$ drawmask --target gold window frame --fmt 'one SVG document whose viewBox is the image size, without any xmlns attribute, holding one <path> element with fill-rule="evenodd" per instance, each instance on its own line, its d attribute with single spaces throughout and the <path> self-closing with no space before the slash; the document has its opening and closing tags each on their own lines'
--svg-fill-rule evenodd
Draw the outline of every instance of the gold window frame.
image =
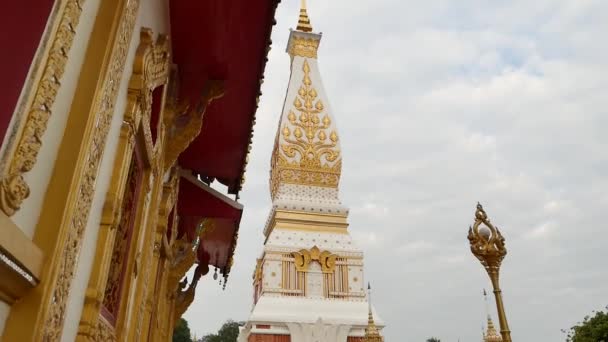
<svg viewBox="0 0 608 342">
<path fill-rule="evenodd" d="M 146 252 L 144 242 L 149 235 L 149 216 L 157 216 L 153 209 L 156 184 L 162 184 L 161 153 L 164 140 L 163 107 L 166 97 L 169 74 L 170 58 L 168 37 L 160 34 L 155 42 L 152 31 L 146 28 L 142 28 L 134 62 L 133 73 L 129 83 L 128 100 L 120 132 L 112 176 L 102 213 L 93 266 L 85 298 L 85 302 L 80 322 L 77 340 L 101 340 L 105 341 L 122 340 L 129 334 L 130 327 L 124 325 L 132 314 L 134 304 L 132 299 L 136 293 L 141 272 L 142 252 Z M 121 216 L 121 208 L 130 166 L 136 152 L 143 158 L 142 182 L 136 203 L 130 246 L 125 261 L 127 263 L 125 275 L 122 281 L 118 312 L 115 316 L 116 326 L 111 325 L 101 314 L 103 302 L 117 229 Z M 150 125 L 153 90 L 164 85 L 160 115 L 157 126 L 158 131 L 156 141 L 153 145 Z"/>
</svg>

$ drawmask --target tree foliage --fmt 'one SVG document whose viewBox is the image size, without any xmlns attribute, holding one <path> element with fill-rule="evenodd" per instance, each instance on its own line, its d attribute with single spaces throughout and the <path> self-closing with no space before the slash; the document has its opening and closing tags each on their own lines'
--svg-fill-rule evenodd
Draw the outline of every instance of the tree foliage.
<svg viewBox="0 0 608 342">
<path fill-rule="evenodd" d="M 599 311 L 594 313 L 596 314 L 593 316 L 585 315 L 583 322 L 580 322 L 564 332 L 567 333 L 566 342 L 608 342 L 608 312 Z M 608 306 L 606 308 L 608 311 Z"/>
<path fill-rule="evenodd" d="M 188 322 L 184 319 L 182 317 L 176 326 L 173 333 L 173 342 L 191 342 L 191 333 L 188 324 Z"/>
<path fill-rule="evenodd" d="M 217 334 L 212 334 L 204 336 L 202 340 L 204 342 L 236 342 L 238 337 L 239 331 L 239 323 L 229 320 L 224 323 L 220 329 Z"/>
<path fill-rule="evenodd" d="M 425 341 L 428 342 L 441 342 L 440 339 L 439 339 L 435 337 L 430 337 L 432 338 L 429 338 Z"/>
</svg>

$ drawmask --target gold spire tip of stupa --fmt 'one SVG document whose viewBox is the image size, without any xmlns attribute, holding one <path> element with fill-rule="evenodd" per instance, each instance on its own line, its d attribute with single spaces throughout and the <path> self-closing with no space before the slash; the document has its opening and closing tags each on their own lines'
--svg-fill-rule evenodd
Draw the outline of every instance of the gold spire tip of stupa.
<svg viewBox="0 0 608 342">
<path fill-rule="evenodd" d="M 366 342 L 383 342 L 383 338 L 380 333 L 374 321 L 373 317 L 371 301 L 371 286 L 368 282 L 368 301 L 369 305 L 368 320 L 368 325 L 365 329 L 365 335 L 363 341 Z"/>
<path fill-rule="evenodd" d="M 485 335 L 485 342 L 503 342 L 502 336 L 501 335 L 497 333 L 490 315 L 488 315 L 487 320 L 487 331 Z"/>
<path fill-rule="evenodd" d="M 310 32 L 312 31 L 312 27 L 307 13 L 306 0 L 301 0 L 301 5 L 297 28 L 296 29 L 303 32 Z"/>
</svg>

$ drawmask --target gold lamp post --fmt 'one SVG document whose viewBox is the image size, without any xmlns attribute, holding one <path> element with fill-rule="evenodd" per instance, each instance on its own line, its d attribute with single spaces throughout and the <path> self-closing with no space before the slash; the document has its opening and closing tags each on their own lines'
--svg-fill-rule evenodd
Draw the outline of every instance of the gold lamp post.
<svg viewBox="0 0 608 342">
<path fill-rule="evenodd" d="M 488 274 L 491 280 L 495 297 L 502 338 L 504 342 L 512 342 L 504 308 L 501 291 L 499 284 L 499 274 L 501 263 L 507 253 L 505 246 L 505 240 L 498 229 L 492 225 L 481 205 L 478 202 L 475 214 L 475 221 L 472 227 L 469 227 L 468 237 L 472 254 L 481 262 Z"/>
</svg>

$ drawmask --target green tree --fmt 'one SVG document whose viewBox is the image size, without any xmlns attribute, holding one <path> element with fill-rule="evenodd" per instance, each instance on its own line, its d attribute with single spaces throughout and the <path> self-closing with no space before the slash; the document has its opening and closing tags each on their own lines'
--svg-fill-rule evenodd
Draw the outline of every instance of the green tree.
<svg viewBox="0 0 608 342">
<path fill-rule="evenodd" d="M 236 342 L 238 337 L 239 331 L 239 323 L 229 320 L 224 323 L 220 329 L 217 334 L 212 334 L 204 336 L 202 340 L 204 342 Z"/>
<path fill-rule="evenodd" d="M 429 338 L 425 341 L 428 342 L 441 342 L 440 339 L 433 337 Z"/>
<path fill-rule="evenodd" d="M 177 325 L 176 326 L 173 333 L 173 342 L 191 342 L 191 335 L 188 323 L 185 319 L 181 318 Z"/>
<path fill-rule="evenodd" d="M 583 322 L 580 322 L 566 331 L 563 331 L 567 334 L 566 339 L 567 342 L 608 342 L 608 312 L 600 311 L 596 312 L 594 310 L 595 314 L 594 316 L 585 315 Z M 608 306 L 606 308 L 608 311 Z"/>
</svg>

